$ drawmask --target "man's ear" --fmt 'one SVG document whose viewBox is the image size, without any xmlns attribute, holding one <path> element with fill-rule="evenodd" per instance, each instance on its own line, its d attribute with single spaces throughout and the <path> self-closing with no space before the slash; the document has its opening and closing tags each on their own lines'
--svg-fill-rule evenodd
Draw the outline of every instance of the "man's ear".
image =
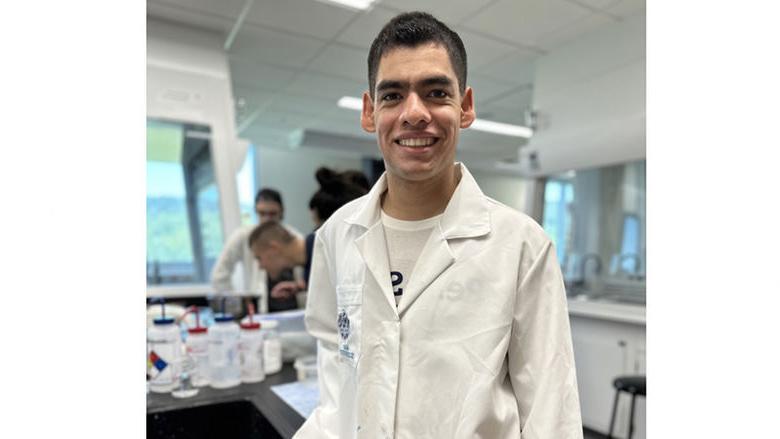
<svg viewBox="0 0 780 439">
<path fill-rule="evenodd" d="M 473 123 L 476 118 L 476 115 L 474 105 L 473 92 L 471 87 L 467 87 L 464 93 L 463 98 L 461 104 L 461 113 L 460 128 L 468 128 Z"/>
<path fill-rule="evenodd" d="M 363 93 L 363 106 L 361 114 L 361 127 L 367 132 L 373 133 L 377 130 L 374 121 L 374 107 L 373 102 L 368 92 L 367 91 Z"/>
</svg>

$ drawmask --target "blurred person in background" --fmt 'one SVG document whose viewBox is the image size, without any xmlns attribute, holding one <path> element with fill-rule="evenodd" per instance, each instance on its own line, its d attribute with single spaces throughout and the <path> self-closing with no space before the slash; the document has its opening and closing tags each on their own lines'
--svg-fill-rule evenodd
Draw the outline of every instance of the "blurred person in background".
<svg viewBox="0 0 780 439">
<path fill-rule="evenodd" d="M 234 231 L 227 241 L 211 273 L 211 284 L 218 295 L 234 296 L 239 295 L 258 295 L 257 309 L 261 313 L 290 309 L 297 307 L 295 301 L 285 300 L 281 301 L 272 299 L 267 293 L 279 282 L 293 279 L 291 269 L 281 270 L 273 276 L 269 276 L 255 261 L 252 253 L 248 246 L 249 236 L 256 225 L 244 225 Z M 281 222 L 284 217 L 284 207 L 281 194 L 277 190 L 270 188 L 263 188 L 257 192 L 255 199 L 255 210 L 260 224 L 270 221 Z M 236 267 L 240 263 L 243 273 L 243 285 L 238 290 L 234 287 L 232 277 Z M 302 237 L 301 233 L 291 226 L 283 225 L 293 236 Z M 229 311 L 237 313 L 238 309 Z"/>
<path fill-rule="evenodd" d="M 270 297 L 280 299 L 295 299 L 295 295 L 307 288 L 312 258 L 313 245 L 316 231 L 333 213 L 346 203 L 367 193 L 370 188 L 368 180 L 362 172 L 353 170 L 338 172 L 322 166 L 316 172 L 315 176 L 321 188 L 310 198 L 309 207 L 315 229 L 304 239 L 285 232 L 279 224 L 257 226 L 249 238 L 249 246 L 262 267 L 271 275 L 282 268 L 297 265 L 304 265 L 304 279 L 278 282 L 271 290 Z"/>
</svg>

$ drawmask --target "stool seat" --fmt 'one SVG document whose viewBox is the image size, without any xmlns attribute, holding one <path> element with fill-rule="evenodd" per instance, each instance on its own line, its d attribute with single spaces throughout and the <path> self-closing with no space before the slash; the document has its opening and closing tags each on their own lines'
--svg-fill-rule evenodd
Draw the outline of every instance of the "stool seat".
<svg viewBox="0 0 780 439">
<path fill-rule="evenodd" d="M 646 376 L 619 376 L 612 382 L 616 390 L 627 392 L 633 395 L 637 395 L 646 396 Z"/>
</svg>

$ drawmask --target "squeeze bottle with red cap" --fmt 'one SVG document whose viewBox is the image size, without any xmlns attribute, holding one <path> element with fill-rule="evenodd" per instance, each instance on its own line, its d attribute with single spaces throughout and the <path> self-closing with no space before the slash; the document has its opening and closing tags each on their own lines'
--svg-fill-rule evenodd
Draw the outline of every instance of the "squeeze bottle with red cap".
<svg viewBox="0 0 780 439">
<path fill-rule="evenodd" d="M 199 311 L 196 307 L 192 307 L 196 316 L 196 326 L 188 329 L 188 334 L 186 342 L 186 351 L 193 361 L 194 365 L 194 369 L 191 376 L 193 386 L 199 387 L 204 386 L 209 384 L 209 363 L 208 350 L 209 346 L 208 341 L 207 328 L 200 325 Z"/>
<path fill-rule="evenodd" d="M 174 319 L 165 316 L 164 299 L 160 299 L 162 311 L 162 316 L 154 319 L 152 327 L 147 330 L 147 355 L 150 378 L 149 387 L 152 392 L 165 393 L 172 391 L 177 386 L 182 348 L 181 341 L 181 335 L 178 325 L 174 324 Z"/>
<path fill-rule="evenodd" d="M 260 322 L 253 322 L 254 306 L 250 302 L 249 307 L 249 321 L 241 324 L 241 331 L 240 335 L 239 348 L 241 363 L 241 381 L 245 383 L 254 383 L 263 381 L 265 377 L 263 352 L 264 340 L 264 336 L 260 329 L 261 327 Z"/>
</svg>

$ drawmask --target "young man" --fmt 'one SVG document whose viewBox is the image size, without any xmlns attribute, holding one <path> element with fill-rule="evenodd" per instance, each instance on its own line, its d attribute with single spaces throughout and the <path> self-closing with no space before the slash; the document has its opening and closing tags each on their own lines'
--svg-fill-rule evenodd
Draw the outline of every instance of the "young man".
<svg viewBox="0 0 780 439">
<path fill-rule="evenodd" d="M 267 276 L 266 272 L 259 268 L 248 246 L 248 238 L 255 226 L 242 226 L 230 236 L 212 270 L 211 277 L 213 287 L 217 293 L 226 294 L 241 294 L 258 293 L 258 309 L 261 313 L 297 307 L 297 302 L 294 300 L 278 301 L 266 296 L 280 276 Z M 270 221 L 281 221 L 284 216 L 284 208 L 280 192 L 270 188 L 264 188 L 257 192 L 255 199 L 255 208 L 260 224 Z M 243 284 L 240 291 L 235 289 L 232 280 L 232 275 L 238 263 L 242 264 L 243 274 Z M 296 236 L 302 236 L 298 231 L 289 226 L 285 226 Z"/>
<path fill-rule="evenodd" d="M 583 438 L 564 285 L 551 241 L 533 220 L 485 196 L 463 164 L 454 162 L 460 129 L 469 127 L 475 118 L 473 90 L 466 86 L 466 54 L 459 36 L 429 14 L 407 13 L 393 18 L 374 40 L 369 55 L 369 91 L 363 95 L 362 128 L 376 134 L 387 171 L 368 194 L 342 207 L 321 227 L 316 236 L 306 316 L 307 329 L 318 339 L 320 404 L 297 433 L 296 438 L 489 438 L 562 439 Z"/>
</svg>

